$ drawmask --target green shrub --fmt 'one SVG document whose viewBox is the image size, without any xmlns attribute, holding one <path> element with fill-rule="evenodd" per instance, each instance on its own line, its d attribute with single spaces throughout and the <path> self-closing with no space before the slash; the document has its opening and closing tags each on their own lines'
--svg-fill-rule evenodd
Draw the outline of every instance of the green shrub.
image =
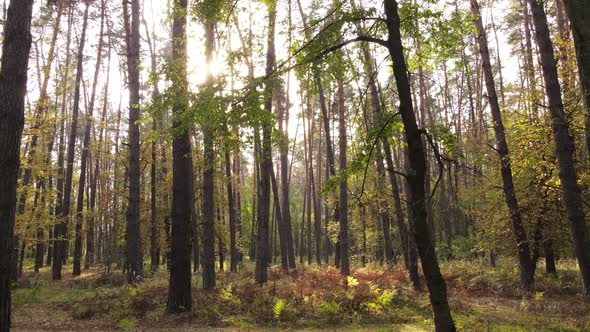
<svg viewBox="0 0 590 332">
<path fill-rule="evenodd" d="M 133 319 L 129 319 L 125 318 L 120 320 L 119 320 L 117 324 L 118 327 L 125 330 L 132 330 L 136 328 L 137 326 L 137 321 Z"/>
<path fill-rule="evenodd" d="M 153 295 L 140 288 L 130 288 L 128 294 L 128 305 L 130 313 L 134 316 L 141 318 L 145 316 L 148 311 L 153 310 L 157 307 L 157 303 Z"/>
<path fill-rule="evenodd" d="M 77 320 L 87 320 L 93 318 L 96 312 L 89 306 L 83 304 L 79 304 L 74 306 L 74 311 L 73 309 L 72 317 Z"/>
<path fill-rule="evenodd" d="M 336 322 L 340 312 L 341 312 L 341 308 L 340 304 L 334 301 L 330 301 L 328 302 L 324 302 L 320 304 L 317 308 L 317 312 L 322 316 L 328 319 L 329 322 Z"/>
</svg>

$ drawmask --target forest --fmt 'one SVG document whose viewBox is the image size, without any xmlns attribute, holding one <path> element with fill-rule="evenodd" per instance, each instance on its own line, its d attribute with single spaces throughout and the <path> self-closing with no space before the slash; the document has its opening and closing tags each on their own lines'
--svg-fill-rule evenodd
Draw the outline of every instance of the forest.
<svg viewBox="0 0 590 332">
<path fill-rule="evenodd" d="M 0 331 L 132 330 L 137 331 L 249 330 L 423 331 L 590 331 L 590 78 L 590 0 L 1 0 L 0 123 Z"/>
</svg>

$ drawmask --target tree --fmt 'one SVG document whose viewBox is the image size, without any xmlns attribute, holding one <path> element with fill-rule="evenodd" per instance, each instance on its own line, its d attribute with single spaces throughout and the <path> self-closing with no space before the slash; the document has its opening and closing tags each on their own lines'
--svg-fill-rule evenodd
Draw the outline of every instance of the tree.
<svg viewBox="0 0 590 332">
<path fill-rule="evenodd" d="M 150 217 L 151 221 L 150 230 L 150 262 L 152 271 L 157 271 L 160 264 L 160 250 L 159 237 L 158 216 L 157 193 L 158 180 L 157 171 L 157 143 L 155 139 L 151 145 L 150 186 L 150 199 L 151 209 Z M 144 25 L 150 53 L 150 74 L 153 81 L 152 103 L 155 108 L 161 106 L 160 100 L 159 79 L 157 71 L 156 40 L 154 21 L 152 24 L 152 30 L 150 34 L 147 22 L 143 19 Z M 156 134 L 158 129 L 162 127 L 162 121 L 154 116 L 152 120 L 152 131 Z"/>
<path fill-rule="evenodd" d="M 567 11 L 573 36 L 578 64 L 578 69 L 583 95 L 585 107 L 585 121 L 586 147 L 589 161 L 590 159 L 590 5 L 588 1 L 580 0 L 563 0 Z"/>
<path fill-rule="evenodd" d="M 213 289 L 216 283 L 215 266 L 215 251 L 214 247 L 215 233 L 214 227 L 215 211 L 215 203 L 214 199 L 215 187 L 214 175 L 215 169 L 214 134 L 211 124 L 203 123 L 203 159 L 204 163 L 203 172 L 203 182 L 202 186 L 203 194 L 203 263 L 203 289 Z M 205 43 L 207 67 L 206 89 L 207 91 L 205 98 L 214 98 L 213 75 L 211 69 L 215 44 L 215 33 L 216 17 L 205 14 Z M 218 4 L 208 2 L 206 6 L 215 6 L 210 9 L 217 8 Z M 199 110 L 205 112 L 209 112 L 212 110 Z"/>
<path fill-rule="evenodd" d="M 414 235 L 427 284 L 434 313 L 436 331 L 455 331 L 455 327 L 452 319 L 448 302 L 446 284 L 440 272 L 427 220 L 426 197 L 424 190 L 424 180 L 426 169 L 426 164 L 420 130 L 418 129 L 415 117 L 412 98 L 400 33 L 400 18 L 398 12 L 398 3 L 394 0 L 384 0 L 388 38 L 385 44 L 389 52 L 391 59 L 399 97 L 399 109 L 402 119 L 408 150 L 410 172 L 406 177 L 409 189 L 409 202 L 412 212 L 415 231 Z"/>
<path fill-rule="evenodd" d="M 584 296 L 590 297 L 590 240 L 586 223 L 581 191 L 578 185 L 578 173 L 576 169 L 574 160 L 575 144 L 569 133 L 569 124 L 565 114 L 557 72 L 557 68 L 545 12 L 543 8 L 543 4 L 536 0 L 529 0 L 533 20 L 536 39 L 539 49 L 542 70 L 545 83 L 545 90 L 549 103 L 549 112 L 551 116 L 551 126 L 553 134 L 556 155 L 558 162 L 559 177 L 563 194 L 563 200 L 566 208 L 568 222 L 582 278 Z"/>
<path fill-rule="evenodd" d="M 286 256 L 288 263 L 288 267 L 293 269 L 296 267 L 292 233 L 292 227 L 290 205 L 289 184 L 289 178 L 288 141 L 288 111 L 290 106 L 287 98 L 285 98 L 285 92 L 281 83 L 275 90 L 276 97 L 277 115 L 278 128 L 281 134 L 279 141 L 280 167 L 282 198 L 281 213 L 282 211 L 282 222 L 279 226 L 279 233 L 282 234 L 281 239 L 281 250 L 287 250 Z"/>
<path fill-rule="evenodd" d="M 191 203 L 194 205 L 191 180 L 193 182 L 190 132 L 186 125 L 181 122 L 180 118 L 186 110 L 188 103 L 186 27 L 187 19 L 187 0 L 174 0 L 172 15 L 172 77 L 174 81 L 173 94 L 175 96 L 173 108 L 173 126 L 174 131 L 173 148 L 172 221 L 170 267 L 170 275 L 167 308 L 167 313 L 173 313 L 192 310 L 191 280 L 191 263 L 190 259 L 191 239 Z"/>
<path fill-rule="evenodd" d="M 59 208 L 58 223 L 55 228 L 54 235 L 56 239 L 54 245 L 54 261 L 52 267 L 52 276 L 53 280 L 61 280 L 61 272 L 67 244 L 67 226 L 70 213 L 73 170 L 75 153 L 74 149 L 77 135 L 78 115 L 80 106 L 81 82 L 83 71 L 84 48 L 88 23 L 88 16 L 90 1 L 86 0 L 83 21 L 82 29 L 78 51 L 76 72 L 74 98 L 74 102 L 72 112 L 71 126 L 68 139 L 65 180 L 63 190 L 63 201 L 58 202 Z"/>
<path fill-rule="evenodd" d="M 131 0 L 131 23 L 127 15 L 127 0 L 123 0 L 124 17 L 125 21 L 127 48 L 127 59 L 129 94 L 129 159 L 129 190 L 127 212 L 126 237 L 126 255 L 127 277 L 128 283 L 139 282 L 143 274 L 143 259 L 141 247 L 140 220 L 140 140 L 139 121 L 140 113 L 139 76 L 140 44 L 140 9 L 139 0 Z"/>
<path fill-rule="evenodd" d="M 81 158 L 80 174 L 78 184 L 78 191 L 76 217 L 75 234 L 75 242 L 73 266 L 73 275 L 77 276 L 81 274 L 82 240 L 82 230 L 84 202 L 84 197 L 86 182 L 86 178 L 89 173 L 89 167 L 88 163 L 89 155 L 90 133 L 92 129 L 94 105 L 95 105 L 96 91 L 100 69 L 102 56 L 105 13 L 105 4 L 103 0 L 101 4 L 101 19 L 98 45 L 97 50 L 97 56 L 93 81 L 91 94 L 86 116 L 86 125 L 83 142 Z M 86 248 L 88 249 L 92 250 L 92 248 Z"/>
<path fill-rule="evenodd" d="M 262 133 L 262 146 L 260 152 L 257 156 L 260 166 L 259 191 L 258 197 L 257 218 L 256 255 L 255 280 L 259 284 L 264 284 L 267 280 L 267 267 L 270 262 L 269 235 L 268 227 L 269 223 L 270 198 L 272 163 L 271 139 L 272 123 L 267 116 L 261 121 Z M 268 9 L 267 50 L 266 55 L 266 75 L 270 77 L 275 69 L 275 64 L 273 60 L 276 16 L 276 1 L 272 0 L 267 3 Z M 264 96 L 264 110 L 268 115 L 272 114 L 273 90 L 271 80 L 265 81 Z"/>
<path fill-rule="evenodd" d="M 312 79 L 316 86 L 319 99 L 322 121 L 326 140 L 327 174 L 326 178 L 336 176 L 335 161 L 335 157 L 333 144 L 331 136 L 330 125 L 328 113 L 328 109 L 324 87 L 320 74 L 320 69 L 318 65 L 314 63 L 312 66 Z M 297 1 L 297 2 L 306 35 L 306 39 L 310 40 L 311 38 L 309 34 L 311 30 L 305 14 L 304 14 L 302 5 L 300 0 Z M 334 221 L 338 222 L 340 218 L 339 213 L 340 210 L 338 201 L 335 203 L 333 218 Z M 340 263 L 340 244 L 336 243 L 335 265 L 338 267 Z M 324 249 L 328 252 L 328 247 Z M 326 213 L 326 219 L 328 216 Z"/>
<path fill-rule="evenodd" d="M 339 235 L 340 245 L 340 271 L 342 275 L 348 276 L 350 273 L 349 250 L 348 225 L 348 207 L 347 178 L 345 175 L 340 182 L 339 191 L 339 218 L 340 231 Z M 346 122 L 345 102 L 343 81 L 339 78 L 337 92 L 339 124 L 339 160 L 340 172 L 345 173 L 347 168 L 347 155 L 346 151 L 347 147 Z"/>
<path fill-rule="evenodd" d="M 490 104 L 490 108 L 493 120 L 493 125 L 496 138 L 496 150 L 500 159 L 500 172 L 502 177 L 505 200 L 509 210 L 510 218 L 518 249 L 519 264 L 520 270 L 520 285 L 523 290 L 530 291 L 534 288 L 534 273 L 526 231 L 524 227 L 514 187 L 512 170 L 508 145 L 506 140 L 505 129 L 496 92 L 485 30 L 483 26 L 479 6 L 477 0 L 470 0 L 471 8 L 474 16 L 474 21 L 478 34 L 479 49 L 481 57 L 487 92 Z"/>
<path fill-rule="evenodd" d="M 0 63 L 0 153 L 3 157 L 0 161 L 0 332 L 10 331 L 11 307 L 11 268 L 13 257 L 13 241 L 16 206 L 17 178 L 19 173 L 21 136 L 24 126 L 25 99 L 27 83 L 27 72 L 32 38 L 31 33 L 31 21 L 33 0 L 11 0 L 9 4 L 2 45 L 2 55 Z"/>
</svg>

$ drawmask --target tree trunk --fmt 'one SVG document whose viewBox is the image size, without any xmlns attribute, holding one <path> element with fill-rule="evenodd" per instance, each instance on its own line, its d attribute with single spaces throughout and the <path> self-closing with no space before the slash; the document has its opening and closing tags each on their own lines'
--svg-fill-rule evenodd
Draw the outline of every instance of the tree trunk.
<svg viewBox="0 0 590 332">
<path fill-rule="evenodd" d="M 186 127 L 175 135 L 173 141 L 173 179 L 171 220 L 172 218 L 169 290 L 166 312 L 171 313 L 190 311 L 192 307 L 191 280 L 191 236 L 191 204 L 193 204 L 193 195 L 191 182 L 193 182 L 191 144 L 189 135 L 190 131 Z M 175 86 L 177 98 L 173 107 L 174 119 L 173 126 L 177 131 L 182 125 L 178 117 L 184 113 L 187 106 L 188 89 L 187 84 L 187 48 L 186 44 L 187 0 L 174 0 L 173 4 L 172 43 L 172 58 L 176 79 Z"/>
<path fill-rule="evenodd" d="M 253 166 L 252 193 L 252 199 L 251 224 L 249 250 L 249 256 L 251 261 L 255 261 L 256 257 L 256 238 L 257 222 L 256 224 L 257 214 L 258 210 L 257 207 L 259 192 L 259 163 L 255 161 Z M 259 142 L 257 129 L 255 127 L 254 132 L 254 146 L 253 153 L 255 158 L 259 156 Z"/>
<path fill-rule="evenodd" d="M 225 252 L 223 243 L 223 239 L 222 232 L 219 232 L 217 237 L 218 241 L 218 245 L 219 265 L 219 269 L 220 271 L 224 271 Z M 217 207 L 216 212 L 218 223 L 220 227 L 220 229 L 223 229 L 225 217 L 223 216 L 222 211 L 219 207 Z"/>
<path fill-rule="evenodd" d="M 404 222 L 404 215 L 401 201 L 400 188 L 395 171 L 395 167 L 393 155 L 388 137 L 384 136 L 382 139 L 382 143 L 393 199 L 393 203 L 396 222 L 399 231 L 400 239 L 402 246 L 402 252 L 404 256 L 404 261 L 405 265 L 408 270 L 411 282 L 415 286 L 419 286 L 419 281 L 416 249 L 414 241 L 408 234 L 408 226 L 411 223 L 408 215 L 408 225 Z M 370 85 L 371 101 L 371 107 L 373 108 L 374 116 L 379 119 L 379 127 L 383 127 L 383 118 L 386 113 L 383 112 L 380 102 L 379 93 L 375 80 L 373 80 L 374 84 Z"/>
<path fill-rule="evenodd" d="M 160 250 L 159 237 L 158 216 L 157 193 L 158 184 L 157 167 L 157 142 L 152 140 L 151 147 L 150 180 L 150 266 L 151 272 L 156 272 L 160 264 Z M 144 25 L 150 53 L 150 75 L 153 80 L 152 105 L 157 108 L 160 107 L 160 95 L 158 83 L 157 61 L 156 54 L 156 45 L 155 26 L 152 27 L 151 36 L 145 18 L 143 18 Z M 162 119 L 152 118 L 152 131 L 155 133 L 162 124 Z M 196 235 L 196 230 L 193 230 Z M 153 16 L 153 7 L 152 14 Z"/>
<path fill-rule="evenodd" d="M 68 92 L 64 90 L 62 98 L 60 137 L 58 150 L 57 173 L 57 194 L 55 208 L 55 216 L 57 216 L 57 223 L 54 227 L 53 235 L 52 256 L 52 278 L 57 274 L 61 279 L 61 262 L 63 259 L 63 255 L 57 253 L 56 250 L 60 250 L 63 254 L 63 246 L 59 246 L 59 242 L 63 240 L 58 237 L 59 234 L 63 238 L 65 234 L 65 220 L 59 218 L 60 216 L 63 203 L 64 185 L 64 166 L 65 132 L 65 124 L 66 112 L 68 103 L 67 102 Z M 63 86 L 67 86 L 70 60 L 70 49 L 72 18 L 72 8 L 70 8 L 68 15 L 68 28 L 66 40 L 67 42 L 66 50 L 65 71 L 62 81 Z M 60 262 L 56 262 L 57 258 Z"/>
<path fill-rule="evenodd" d="M 283 215 L 281 210 L 281 206 L 279 196 L 279 190 L 274 169 L 275 168 L 271 168 L 271 181 L 273 198 L 273 217 L 270 219 L 272 222 L 277 221 L 278 231 L 280 240 L 281 262 L 281 266 L 283 270 L 288 270 L 288 247 L 286 239 L 285 228 L 281 226 L 284 221 L 282 219 Z M 271 229 L 271 237 L 276 235 Z M 270 242 L 274 245 L 275 243 L 272 241 Z M 272 239 L 276 241 L 276 237 Z M 273 252 L 271 247 L 271 252 Z"/>
<path fill-rule="evenodd" d="M 59 209 L 60 213 L 58 217 L 60 219 L 58 224 L 55 228 L 54 234 L 56 238 L 54 256 L 54 263 L 52 269 L 52 276 L 53 280 L 60 280 L 62 265 L 65 258 L 67 243 L 67 226 L 70 213 L 72 185 L 75 141 L 77 136 L 78 118 L 80 99 L 80 87 L 83 71 L 84 50 L 88 20 L 88 14 L 90 2 L 86 0 L 83 22 L 82 32 L 80 38 L 80 43 L 78 51 L 74 99 L 74 103 L 72 113 L 72 118 L 68 142 L 65 180 L 63 194 L 63 202 Z"/>
<path fill-rule="evenodd" d="M 339 164 L 340 170 L 344 175 L 340 183 L 339 194 L 339 216 L 340 234 L 339 238 L 340 242 L 340 273 L 347 277 L 350 273 L 349 250 L 348 225 L 348 204 L 347 181 L 346 171 L 347 167 L 347 155 L 346 151 L 347 147 L 346 124 L 346 116 L 343 80 L 338 80 L 337 96 L 338 102 L 339 124 Z"/>
<path fill-rule="evenodd" d="M 93 119 L 92 119 L 95 101 L 96 91 L 102 55 L 104 24 L 104 1 L 101 11 L 101 25 L 98 44 L 97 57 L 91 95 L 86 116 L 86 124 L 81 156 L 80 176 L 79 177 L 76 217 L 75 234 L 75 242 L 73 266 L 73 275 L 76 276 L 80 275 L 81 271 L 82 243 L 82 231 L 84 200 L 84 191 L 87 184 L 86 177 L 89 172 L 88 165 L 89 153 L 90 135 Z"/>
<path fill-rule="evenodd" d="M 424 186 L 424 178 L 426 170 L 426 162 L 424 156 L 424 149 L 415 117 L 406 65 L 401 42 L 400 27 L 400 18 L 398 12 L 398 6 L 396 0 L 384 0 L 385 13 L 388 32 L 387 46 L 392 62 L 400 103 L 399 107 L 404 127 L 406 140 L 408 145 L 409 165 L 410 172 L 407 177 L 408 186 L 410 190 L 409 195 L 409 201 L 413 214 L 415 230 L 414 234 L 430 295 L 430 300 L 433 307 L 435 326 L 437 331 L 455 331 L 455 327 L 452 319 L 448 302 L 446 285 L 439 268 L 430 232 L 427 221 Z"/>
<path fill-rule="evenodd" d="M 10 331 L 11 308 L 11 266 L 12 262 L 14 229 L 16 206 L 17 178 L 19 173 L 21 136 L 24 125 L 24 110 L 27 81 L 27 73 L 31 40 L 31 20 L 33 0 L 11 0 L 8 11 L 3 37 L 2 53 L 0 69 L 0 119 L 0 154 L 2 158 L 0 162 L 0 331 L 5 332 Z"/>
<path fill-rule="evenodd" d="M 475 16 L 474 21 L 478 35 L 478 40 L 486 86 L 493 121 L 493 125 L 496 138 L 496 150 L 500 159 L 500 172 L 502 177 L 505 200 L 508 208 L 513 229 L 518 249 L 520 273 L 520 288 L 526 291 L 532 291 L 534 287 L 534 271 L 532 263 L 530 250 L 526 232 L 523 223 L 514 187 L 509 150 L 506 139 L 502 117 L 495 86 L 488 47 L 486 33 L 483 26 L 478 2 L 475 0 L 470 0 L 472 13 Z"/>
<path fill-rule="evenodd" d="M 235 198 L 233 188 L 233 182 L 231 170 L 231 164 L 230 151 L 225 150 L 224 156 L 225 154 L 225 159 L 226 185 L 228 201 L 229 217 L 230 243 L 230 272 L 237 272 L 237 267 L 239 258 L 238 256 L 236 240 L 236 230 L 237 222 L 235 204 Z"/>
<path fill-rule="evenodd" d="M 277 99 L 277 120 L 281 137 L 279 142 L 280 164 L 281 185 L 282 197 L 282 204 L 281 208 L 282 216 L 282 222 L 279 226 L 279 232 L 283 234 L 283 239 L 280 240 L 286 242 L 285 246 L 287 250 L 288 267 L 292 269 L 296 268 L 294 250 L 293 246 L 291 214 L 290 210 L 289 187 L 289 173 L 288 169 L 289 165 L 288 154 L 288 113 L 287 111 L 290 106 L 284 99 L 284 91 L 282 85 L 276 89 Z M 273 55 L 275 63 L 276 65 L 276 55 Z M 284 127 L 283 124 L 286 117 L 286 121 Z"/>
<path fill-rule="evenodd" d="M 336 176 L 335 163 L 335 156 L 331 137 L 329 120 L 327 102 L 326 103 L 325 93 L 320 75 L 320 70 L 316 65 L 312 65 L 313 78 L 317 87 L 324 130 L 326 138 L 326 143 L 327 165 L 330 176 Z M 309 33 L 310 29 L 300 1 L 300 0 L 297 1 L 306 34 L 306 38 L 310 39 Z M 338 223 L 339 220 L 339 203 L 335 201 L 333 220 Z M 338 268 L 340 261 L 340 254 L 339 256 L 340 245 L 337 240 L 335 259 L 335 264 Z"/>
<path fill-rule="evenodd" d="M 140 114 L 139 73 L 140 51 L 140 9 L 139 0 L 131 0 L 131 23 L 125 12 L 127 43 L 127 63 L 129 86 L 129 145 L 128 149 L 129 171 L 129 187 L 127 212 L 126 235 L 126 252 L 127 282 L 132 283 L 141 281 L 143 274 L 143 258 L 141 244 L 140 221 L 140 139 L 139 122 Z M 124 0 L 124 10 L 127 6 L 128 1 Z"/>
<path fill-rule="evenodd" d="M 362 48 L 365 72 L 368 79 L 371 109 L 373 114 L 373 127 L 378 130 L 381 128 L 381 118 L 382 117 L 380 103 L 377 86 L 375 80 L 376 75 L 373 64 L 373 60 L 370 53 L 368 44 L 363 44 Z M 379 213 L 381 219 L 384 243 L 385 257 L 387 264 L 391 264 L 393 260 L 393 250 L 390 232 L 390 212 L 387 202 L 383 201 L 382 200 Z M 375 153 L 377 167 L 378 179 L 377 185 L 380 189 L 379 190 L 381 193 L 384 186 L 385 181 L 385 170 L 381 146 L 378 141 Z M 402 247 L 405 254 L 406 250 L 402 241 Z M 400 234 L 403 232 L 400 228 Z M 387 140 L 387 137 L 382 138 Z"/>
<path fill-rule="evenodd" d="M 236 230 L 236 253 L 238 257 L 238 263 L 240 267 L 243 260 L 243 254 L 240 248 L 242 243 L 242 202 L 241 204 L 242 196 L 241 192 L 243 180 L 242 179 L 241 156 L 240 151 L 238 146 L 234 154 L 233 165 L 233 173 L 236 177 L 236 186 L 234 189 L 235 200 Z M 238 130 L 236 130 L 236 134 L 239 136 Z"/>
<path fill-rule="evenodd" d="M 41 126 L 47 115 L 47 111 L 49 107 L 50 99 L 47 92 L 48 85 L 50 78 L 52 63 L 55 56 L 55 46 L 59 29 L 59 23 L 62 11 L 62 4 L 58 4 L 58 13 L 54 27 L 52 39 L 47 60 L 43 67 L 43 79 L 39 83 L 40 95 L 36 105 L 33 127 Z M 34 132 L 31 138 L 30 144 L 28 148 L 27 165 L 24 169 L 21 184 L 22 192 L 19 199 L 18 206 L 18 215 L 23 214 L 25 210 L 26 201 L 29 194 L 28 188 L 31 181 L 32 169 L 31 165 L 34 161 L 40 136 L 37 132 Z M 42 74 L 39 65 L 39 57 L 37 57 L 37 76 L 40 78 Z M 17 272 L 15 275 L 20 276 L 22 273 L 22 264 L 19 263 Z M 18 257 L 18 246 L 14 245 L 15 257 Z M 14 239 L 18 245 L 18 236 Z"/>
<path fill-rule="evenodd" d="M 530 116 L 535 117 L 539 116 L 538 108 L 539 100 L 538 102 L 539 97 L 537 91 L 537 84 L 535 76 L 535 72 L 532 47 L 530 26 L 529 19 L 529 15 L 527 3 L 528 0 L 523 0 L 523 22 L 525 34 L 525 57 L 526 71 L 528 82 L 528 90 L 531 95 L 530 100 Z"/>
<path fill-rule="evenodd" d="M 550 115 L 556 155 L 558 162 L 559 177 L 563 194 L 563 200 L 566 208 L 569 226 L 582 278 L 583 293 L 585 297 L 590 297 L 590 240 L 584 214 L 581 190 L 577 183 L 577 172 L 574 160 L 575 144 L 569 133 L 569 125 L 564 110 L 554 53 L 546 16 L 542 4 L 535 0 L 529 0 L 535 30 L 535 34 L 540 54 L 541 65 L 545 82 L 545 91 L 548 98 Z"/>
<path fill-rule="evenodd" d="M 108 104 L 108 96 L 110 75 L 110 71 L 107 71 L 102 109 L 99 136 L 97 144 L 97 151 L 93 177 L 90 192 L 90 210 L 95 211 L 96 206 L 97 188 L 101 167 L 100 168 L 103 145 L 104 128 L 106 124 L 106 119 Z M 94 230 L 95 217 L 95 213 L 92 213 L 88 220 L 87 237 L 86 241 L 87 245 L 85 263 L 84 269 L 88 270 L 93 263 L 94 265 L 95 255 Z M 107 62 L 107 67 L 110 68 L 111 60 L 111 51 L 112 47 L 111 43 L 108 43 Z M 103 11 L 102 15 L 107 15 Z M 106 21 L 107 17 L 104 18 Z M 107 24 L 107 29 L 108 27 L 108 21 Z"/>
<path fill-rule="evenodd" d="M 270 196 L 270 180 L 272 169 L 271 133 L 272 129 L 272 122 L 268 119 L 262 120 L 262 144 L 260 156 L 258 156 L 260 165 L 259 193 L 257 221 L 256 255 L 255 278 L 257 283 L 263 285 L 267 280 L 267 268 L 269 261 L 269 234 L 268 230 L 269 220 Z M 274 48 L 276 12 L 276 1 L 269 1 L 268 6 L 268 28 L 267 45 L 266 74 L 270 76 L 275 69 L 272 56 L 275 54 Z M 266 82 L 265 87 L 265 96 L 264 109 L 267 114 L 272 114 L 272 87 L 270 82 Z"/>
<path fill-rule="evenodd" d="M 204 145 L 203 156 L 204 163 L 203 174 L 203 234 L 202 238 L 203 244 L 203 289 L 213 289 L 216 283 L 215 268 L 215 255 L 214 242 L 215 238 L 214 223 L 215 213 L 214 208 L 214 174 L 215 168 L 214 139 L 213 132 L 205 125 L 203 128 Z M 213 58 L 214 46 L 214 40 L 215 22 L 207 22 L 205 28 L 206 39 L 205 43 L 207 63 L 211 63 Z M 207 84 L 212 84 L 213 77 L 210 71 L 207 74 Z"/>
<path fill-rule="evenodd" d="M 585 109 L 585 136 L 588 158 L 590 161 L 590 4 L 585 0 L 564 0 L 564 2 L 569 19 L 573 37 L 579 71 L 580 81 L 582 86 Z"/>
</svg>

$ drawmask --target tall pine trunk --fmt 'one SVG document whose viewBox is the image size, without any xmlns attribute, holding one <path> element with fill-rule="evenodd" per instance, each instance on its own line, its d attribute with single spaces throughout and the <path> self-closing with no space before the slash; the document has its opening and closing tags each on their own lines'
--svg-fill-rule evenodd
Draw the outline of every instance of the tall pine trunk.
<svg viewBox="0 0 590 332">
<path fill-rule="evenodd" d="M 27 81 L 27 73 L 31 40 L 31 20 L 33 0 L 10 0 L 3 38 L 2 55 L 0 62 L 0 132 L 0 184 L 0 332 L 10 332 L 11 304 L 11 272 L 16 202 L 17 178 L 19 173 L 21 136 L 24 125 L 24 110 Z"/>
<path fill-rule="evenodd" d="M 215 255 L 214 242 L 215 238 L 214 223 L 215 214 L 214 197 L 215 188 L 214 183 L 215 162 L 214 143 L 214 136 L 211 128 L 206 124 L 203 125 L 203 158 L 204 162 L 203 173 L 203 232 L 202 240 L 203 244 L 203 289 L 213 289 L 216 283 L 215 268 Z M 206 22 L 205 31 L 205 47 L 207 63 L 210 64 L 213 59 L 215 31 L 215 22 Z M 207 81 L 209 85 L 213 84 L 213 77 L 210 71 L 207 74 Z M 212 89 L 211 85 L 207 88 Z"/>
<path fill-rule="evenodd" d="M 226 188 L 228 200 L 229 219 L 230 241 L 230 272 L 237 272 L 237 267 L 239 258 L 238 255 L 236 239 L 237 234 L 237 222 L 235 200 L 232 173 L 231 160 L 230 155 L 230 151 L 226 150 L 224 154 L 225 163 L 226 183 Z"/>
<path fill-rule="evenodd" d="M 271 139 L 272 123 L 270 119 L 266 118 L 262 120 L 262 138 L 260 155 L 258 156 L 260 165 L 259 191 L 258 198 L 257 225 L 255 278 L 257 284 L 262 284 L 266 283 L 268 277 L 267 272 L 267 267 L 270 262 L 269 241 L 269 218 L 272 162 Z M 276 1 L 268 1 L 268 25 L 266 69 L 266 74 L 271 75 L 275 69 L 273 64 L 276 15 Z M 267 114 L 272 114 L 273 88 L 270 81 L 265 82 L 265 94 L 264 109 Z"/>
<path fill-rule="evenodd" d="M 102 55 L 104 26 L 105 6 L 103 1 L 101 9 L 101 22 L 97 52 L 97 56 L 91 94 L 86 117 L 86 125 L 82 149 L 81 158 L 80 174 L 79 178 L 76 216 L 75 237 L 75 242 L 73 266 L 73 275 L 76 276 L 80 275 L 81 271 L 82 243 L 82 231 L 84 200 L 84 192 L 86 185 L 86 176 L 90 173 L 88 163 L 89 155 L 90 133 L 92 129 L 94 105 L 96 97 L 96 90 L 100 68 Z"/>
<path fill-rule="evenodd" d="M 340 232 L 339 236 L 340 244 L 340 274 L 347 276 L 350 274 L 349 250 L 348 225 L 348 204 L 347 181 L 347 177 L 346 175 L 340 180 L 339 193 L 339 220 Z M 347 166 L 347 154 L 346 152 L 347 146 L 345 101 L 343 81 L 338 79 L 337 97 L 339 126 L 339 159 L 340 173 L 345 174 Z"/>
<path fill-rule="evenodd" d="M 182 127 L 181 119 L 188 105 L 187 100 L 188 95 L 187 76 L 187 48 L 186 44 L 187 0 L 174 0 L 173 4 L 172 43 L 172 58 L 175 74 L 175 92 L 177 97 L 173 109 L 174 120 L 173 126 L 177 131 L 173 140 L 172 217 L 170 268 L 170 276 L 167 306 L 166 311 L 170 313 L 190 311 L 192 307 L 191 280 L 191 216 L 193 200 L 192 184 L 193 178 L 190 132 L 185 126 L 182 131 L 177 128 Z"/>
<path fill-rule="evenodd" d="M 54 246 L 54 263 L 52 267 L 52 276 L 53 280 L 60 280 L 62 267 L 65 258 L 67 246 L 67 233 L 68 219 L 70 214 L 72 190 L 73 167 L 75 154 L 74 150 L 77 134 L 79 108 L 81 93 L 80 88 L 83 71 L 84 50 L 88 20 L 88 16 L 90 1 L 85 1 L 85 8 L 83 20 L 83 24 L 78 51 L 76 74 L 71 126 L 68 141 L 66 163 L 66 170 L 64 187 L 63 192 L 63 200 L 59 209 L 60 212 L 58 216 L 59 220 L 55 228 L 54 233 L 56 240 Z"/>
<path fill-rule="evenodd" d="M 277 98 L 277 119 L 279 130 L 282 133 L 279 141 L 280 168 L 282 200 L 281 211 L 282 215 L 281 220 L 282 222 L 279 226 L 279 232 L 283 234 L 280 240 L 286 244 L 281 244 L 281 248 L 285 247 L 288 264 L 288 267 L 293 269 L 296 268 L 292 234 L 292 225 L 290 208 L 289 189 L 289 180 L 288 139 L 288 102 L 285 102 L 283 87 L 279 86 L 276 90 Z"/>
<path fill-rule="evenodd" d="M 72 14 L 73 10 L 70 7 L 68 15 L 68 28 L 66 40 L 67 44 L 66 49 L 66 56 L 64 70 L 64 74 L 62 80 L 62 85 L 65 89 L 62 93 L 61 122 L 59 137 L 59 141 L 57 167 L 57 192 L 55 204 L 55 210 L 54 214 L 58 217 L 58 221 L 54 227 L 52 246 L 52 277 L 54 274 L 55 268 L 57 268 L 56 264 L 62 264 L 60 263 L 56 263 L 55 258 L 58 257 L 56 250 L 63 250 L 57 246 L 59 242 L 58 234 L 65 234 L 65 222 L 63 219 L 59 219 L 63 202 L 64 184 L 64 161 L 66 116 L 67 114 L 67 99 L 68 95 L 66 87 L 68 82 L 70 58 L 70 49 L 69 45 L 71 40 Z M 58 275 L 62 275 L 60 271 Z M 59 268 L 61 272 L 61 266 Z"/>
<path fill-rule="evenodd" d="M 130 22 L 125 9 L 127 8 L 127 0 L 124 0 L 124 14 L 127 42 L 127 60 L 129 95 L 129 126 L 128 139 L 129 143 L 128 152 L 129 171 L 128 175 L 129 179 L 126 231 L 126 256 L 127 282 L 132 283 L 139 282 L 143 274 L 143 261 L 141 245 L 140 222 L 140 139 L 139 120 L 140 114 L 139 73 L 140 51 L 140 36 L 139 32 L 140 24 L 140 9 L 139 0 L 131 0 L 131 5 Z"/>
<path fill-rule="evenodd" d="M 578 65 L 580 79 L 582 87 L 585 109 L 585 136 L 588 158 L 590 161 L 590 3 L 586 0 L 564 0 L 565 7 L 570 21 Z"/>
<path fill-rule="evenodd" d="M 545 90 L 549 103 L 549 112 L 551 116 L 551 124 L 555 147 L 555 152 L 558 162 L 559 177 L 563 194 L 563 199 L 567 214 L 568 222 L 582 278 L 583 293 L 585 297 L 590 297 L 590 240 L 585 219 L 581 190 L 577 183 L 577 172 L 574 159 L 575 143 L 569 133 L 569 126 L 564 109 L 554 53 L 546 16 L 542 3 L 535 0 L 529 0 L 537 43 L 539 48 L 541 64 L 545 85 Z"/>
<path fill-rule="evenodd" d="M 157 142 L 153 141 L 151 144 L 150 182 L 150 201 L 151 205 L 150 214 L 150 268 L 153 273 L 158 270 L 160 263 L 160 249 L 159 238 L 158 215 L 157 192 L 159 178 L 157 170 L 158 161 L 157 160 Z M 152 101 L 153 107 L 160 108 L 160 94 L 159 90 L 156 51 L 156 39 L 154 22 L 152 22 L 152 28 L 151 35 L 147 23 L 144 18 L 143 20 L 150 53 L 150 76 L 153 81 Z M 152 131 L 155 133 L 158 129 L 162 127 L 162 120 L 155 117 L 152 120 Z M 153 7 L 152 14 L 153 16 Z"/>
</svg>

